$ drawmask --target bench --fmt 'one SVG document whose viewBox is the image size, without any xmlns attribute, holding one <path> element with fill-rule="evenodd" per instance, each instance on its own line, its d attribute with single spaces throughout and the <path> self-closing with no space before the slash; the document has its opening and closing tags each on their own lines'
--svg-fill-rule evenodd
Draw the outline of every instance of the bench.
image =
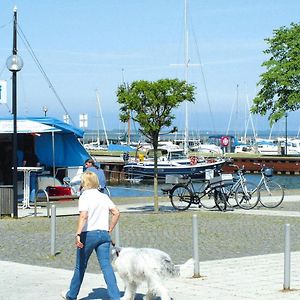
<svg viewBox="0 0 300 300">
<path fill-rule="evenodd" d="M 34 216 L 38 215 L 37 214 L 37 202 L 46 202 L 47 210 L 47 217 L 50 217 L 50 204 L 64 202 L 62 201 L 75 200 L 79 199 L 79 196 L 77 195 L 56 196 L 49 196 L 48 192 L 47 191 L 43 189 L 39 189 L 36 193 L 36 195 L 34 205 Z M 41 194 L 44 194 L 42 197 Z"/>
</svg>

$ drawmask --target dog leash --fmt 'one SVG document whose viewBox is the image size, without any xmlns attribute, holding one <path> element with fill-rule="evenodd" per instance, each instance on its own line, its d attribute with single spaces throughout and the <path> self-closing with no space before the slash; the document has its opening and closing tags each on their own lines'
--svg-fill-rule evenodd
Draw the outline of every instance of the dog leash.
<svg viewBox="0 0 300 300">
<path fill-rule="evenodd" d="M 118 250 L 115 246 L 115 244 L 112 240 L 111 242 L 112 246 L 116 248 L 115 249 L 117 257 L 119 256 L 120 250 Z"/>
</svg>

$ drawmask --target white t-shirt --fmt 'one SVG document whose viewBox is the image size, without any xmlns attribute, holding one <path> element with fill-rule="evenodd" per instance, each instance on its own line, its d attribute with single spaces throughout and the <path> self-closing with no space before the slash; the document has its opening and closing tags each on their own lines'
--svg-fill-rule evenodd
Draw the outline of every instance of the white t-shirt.
<svg viewBox="0 0 300 300">
<path fill-rule="evenodd" d="M 98 191 L 97 189 L 89 189 L 84 191 L 79 198 L 79 204 L 78 208 L 79 212 L 88 211 L 88 218 L 86 223 L 84 226 L 82 231 L 104 230 L 109 231 L 109 210 L 115 207 L 115 205 L 107 195 Z"/>
</svg>

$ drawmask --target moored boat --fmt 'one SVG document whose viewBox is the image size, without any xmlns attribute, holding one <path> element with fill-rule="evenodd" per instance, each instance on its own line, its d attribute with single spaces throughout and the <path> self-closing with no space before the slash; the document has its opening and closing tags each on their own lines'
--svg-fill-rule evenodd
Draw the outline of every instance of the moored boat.
<svg viewBox="0 0 300 300">
<path fill-rule="evenodd" d="M 188 157 L 182 149 L 166 149 L 162 148 L 158 150 L 158 160 L 157 164 L 158 172 L 158 179 L 165 179 L 166 175 L 188 175 L 194 178 L 204 178 L 206 169 L 220 169 L 226 161 L 222 158 L 207 159 L 201 158 L 194 156 Z M 128 161 L 124 167 L 124 171 L 128 178 L 139 178 L 145 180 L 149 179 L 153 179 L 154 173 L 154 150 L 152 149 L 147 152 L 147 153 L 144 159 L 140 159 L 137 161 Z"/>
</svg>

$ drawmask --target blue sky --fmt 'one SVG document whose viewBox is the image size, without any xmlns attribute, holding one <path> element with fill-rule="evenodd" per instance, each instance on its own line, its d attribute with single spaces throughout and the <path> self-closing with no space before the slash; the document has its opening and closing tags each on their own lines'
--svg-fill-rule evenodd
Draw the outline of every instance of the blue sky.
<svg viewBox="0 0 300 300">
<path fill-rule="evenodd" d="M 95 89 L 99 90 L 104 120 L 107 128 L 124 130 L 125 126 L 118 121 L 119 108 L 116 99 L 116 90 L 123 80 L 130 83 L 134 80 L 157 80 L 163 78 L 185 78 L 184 68 L 172 66 L 184 62 L 184 0 L 88 0 L 50 0 L 0 0 L 0 78 L 8 80 L 10 89 L 10 73 L 5 66 L 6 59 L 11 54 L 12 44 L 12 22 L 14 4 L 18 9 L 18 22 L 29 43 L 76 125 L 79 126 L 79 114 L 88 113 L 89 129 L 96 128 L 97 121 Z M 262 53 L 267 47 L 264 39 L 271 36 L 274 29 L 299 21 L 300 0 L 189 0 L 189 51 L 190 63 L 203 65 L 189 68 L 189 81 L 197 86 L 196 103 L 189 106 L 189 126 L 191 130 L 212 130 L 214 126 L 219 131 L 243 129 L 245 124 L 246 98 L 250 103 L 256 92 L 259 75 L 264 71 L 260 64 L 268 58 Z M 19 53 L 24 61 L 24 68 L 18 75 L 18 115 L 43 116 L 42 106 L 48 106 L 48 115 L 62 119 L 64 111 L 31 57 L 23 41 L 19 38 L 18 43 Z M 288 124 L 290 129 L 298 130 L 300 123 L 299 112 L 289 114 Z M 175 124 L 180 129 L 184 129 L 184 106 L 176 112 Z M 254 117 L 255 129 L 262 129 L 269 126 L 265 118 Z M 6 106 L 0 105 L 0 115 L 8 115 L 9 111 Z M 279 130 L 285 126 L 283 120 L 275 126 Z"/>
</svg>

